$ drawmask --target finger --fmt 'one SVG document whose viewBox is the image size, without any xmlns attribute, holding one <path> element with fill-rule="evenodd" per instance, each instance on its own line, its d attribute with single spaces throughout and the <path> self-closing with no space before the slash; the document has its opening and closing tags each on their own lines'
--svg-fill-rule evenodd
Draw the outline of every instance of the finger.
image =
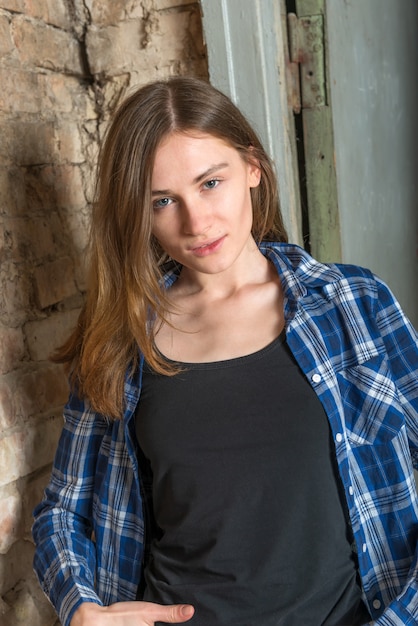
<svg viewBox="0 0 418 626">
<path fill-rule="evenodd" d="M 194 614 L 194 607 L 191 605 L 166 605 L 166 606 L 155 604 L 150 605 L 150 615 L 154 621 L 154 622 L 159 621 L 165 622 L 171 624 L 187 622 Z"/>
</svg>

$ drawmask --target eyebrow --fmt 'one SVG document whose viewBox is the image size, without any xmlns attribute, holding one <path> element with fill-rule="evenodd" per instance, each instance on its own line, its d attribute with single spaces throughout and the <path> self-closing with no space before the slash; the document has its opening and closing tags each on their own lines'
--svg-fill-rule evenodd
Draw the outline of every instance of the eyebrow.
<svg viewBox="0 0 418 626">
<path fill-rule="evenodd" d="M 223 163 L 216 164 L 210 167 L 202 173 L 193 179 L 193 184 L 197 184 L 207 177 L 213 174 L 221 169 L 223 169 L 229 165 L 227 162 L 221 162 Z M 169 194 L 172 192 L 168 189 L 163 190 L 152 190 L 152 196 Z"/>
</svg>

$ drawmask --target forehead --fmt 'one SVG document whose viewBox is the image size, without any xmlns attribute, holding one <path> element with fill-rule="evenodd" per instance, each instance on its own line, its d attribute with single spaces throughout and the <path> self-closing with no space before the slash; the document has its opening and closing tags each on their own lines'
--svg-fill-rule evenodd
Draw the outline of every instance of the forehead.
<svg viewBox="0 0 418 626">
<path fill-rule="evenodd" d="M 217 162 L 233 161 L 236 159 L 242 160 L 242 156 L 238 150 L 225 140 L 210 134 L 193 131 L 186 132 L 174 132 L 163 138 L 156 150 L 153 168 L 153 178 L 163 173 L 178 171 L 186 168 L 191 173 L 192 169 L 194 174 L 197 169 L 214 166 Z"/>
<path fill-rule="evenodd" d="M 182 149 L 195 147 L 201 150 L 204 148 L 209 149 L 228 149 L 235 150 L 235 148 L 226 140 L 211 134 L 198 131 L 191 130 L 189 131 L 174 131 L 164 137 L 159 144 L 156 151 L 156 158 L 160 154 L 169 150 L 178 148 Z"/>
</svg>

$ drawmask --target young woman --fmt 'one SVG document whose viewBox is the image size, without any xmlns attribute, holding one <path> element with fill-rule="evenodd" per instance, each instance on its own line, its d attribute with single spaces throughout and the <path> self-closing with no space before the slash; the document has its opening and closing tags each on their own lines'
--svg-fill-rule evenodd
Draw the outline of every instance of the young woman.
<svg viewBox="0 0 418 626">
<path fill-rule="evenodd" d="M 197 626 L 319 626 L 356 626 L 371 621 L 382 626 L 416 623 L 418 616 L 417 550 L 418 514 L 412 459 L 418 460 L 418 346 L 416 334 L 386 286 L 365 268 L 320 264 L 299 247 L 286 243 L 272 165 L 252 128 L 228 98 L 205 82 L 190 78 L 177 78 L 144 86 L 124 101 L 115 115 L 102 150 L 92 225 L 90 285 L 78 326 L 57 358 L 69 365 L 72 390 L 50 482 L 41 504 L 34 511 L 35 569 L 64 626 L 134 626 L 189 622 Z"/>
</svg>

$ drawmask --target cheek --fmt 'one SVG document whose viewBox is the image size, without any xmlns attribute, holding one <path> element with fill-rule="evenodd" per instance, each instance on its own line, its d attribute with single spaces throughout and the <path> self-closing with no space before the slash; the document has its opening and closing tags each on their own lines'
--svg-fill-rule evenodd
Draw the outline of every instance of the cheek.
<svg viewBox="0 0 418 626">
<path fill-rule="evenodd" d="M 152 233 L 155 238 L 159 243 L 165 250 L 174 244 L 176 239 L 176 230 L 175 225 L 173 225 L 172 221 L 164 219 L 155 219 L 152 228 Z"/>
<path fill-rule="evenodd" d="M 154 236 L 158 239 L 163 238 L 165 233 L 166 233 L 170 230 L 169 226 L 169 222 L 163 214 L 158 214 L 158 213 L 154 215 L 152 225 L 151 231 Z"/>
</svg>

